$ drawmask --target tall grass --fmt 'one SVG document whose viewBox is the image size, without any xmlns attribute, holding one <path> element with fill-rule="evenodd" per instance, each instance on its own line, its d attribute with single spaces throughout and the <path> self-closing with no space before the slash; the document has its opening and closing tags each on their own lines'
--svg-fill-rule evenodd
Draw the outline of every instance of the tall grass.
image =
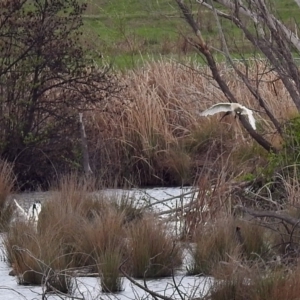
<svg viewBox="0 0 300 300">
<path fill-rule="evenodd" d="M 242 128 L 238 121 L 228 116 L 219 124 L 219 116 L 213 116 L 208 118 L 199 116 L 199 112 L 216 103 L 227 101 L 221 91 L 215 87 L 215 82 L 211 79 L 209 68 L 188 61 L 186 66 L 171 61 L 162 60 L 146 63 L 144 67 L 133 71 L 128 71 L 122 78 L 122 82 L 128 87 L 122 91 L 122 97 L 110 100 L 101 114 L 91 114 L 92 121 L 90 131 L 91 157 L 95 157 L 93 170 L 102 170 L 103 177 L 112 178 L 120 183 L 125 178 L 133 183 L 145 185 L 162 184 L 176 185 L 185 184 L 192 184 L 203 162 L 201 158 L 209 152 L 210 156 L 208 163 L 212 163 L 219 156 L 234 152 L 230 159 L 237 165 L 242 162 L 245 169 L 243 173 L 246 174 L 264 165 L 266 158 L 263 150 L 258 150 L 250 137 Z M 295 107 L 281 81 L 277 80 L 276 72 L 264 72 L 266 66 L 263 60 L 251 60 L 247 61 L 249 78 L 255 79 L 258 73 L 263 74 L 259 86 L 261 95 L 265 100 L 268 107 L 278 120 L 283 122 L 298 111 Z M 261 110 L 257 102 L 241 81 L 237 80 L 234 70 L 225 64 L 218 64 L 223 77 L 242 104 L 259 111 L 255 113 L 258 131 L 277 146 L 281 138 L 273 134 L 274 130 L 271 122 Z M 238 64 L 238 68 L 244 68 L 243 64 Z"/>
<path fill-rule="evenodd" d="M 55 289 L 65 293 L 67 293 L 71 287 L 71 279 L 66 272 L 70 266 L 70 261 L 64 248 L 63 241 L 60 240 L 62 227 L 58 226 L 39 234 L 31 223 L 25 222 L 15 222 L 11 227 L 4 241 L 4 243 L 8 260 L 11 264 L 17 277 L 19 284 L 28 285 L 39 285 L 44 284 L 49 289 Z"/>
<path fill-rule="evenodd" d="M 213 300 L 229 299 L 246 300 L 260 300 L 273 299 L 277 300 L 286 299 L 298 299 L 299 295 L 299 268 L 298 266 L 294 272 L 287 272 L 283 268 L 272 272 L 267 272 L 263 271 L 255 265 L 250 268 L 237 269 L 226 280 L 216 280 L 213 285 L 210 292 L 210 299 Z"/>
<path fill-rule="evenodd" d="M 119 292 L 123 287 L 119 271 L 119 267 L 128 261 L 125 265 L 127 273 L 137 277 L 161 277 L 171 275 L 176 268 L 182 264 L 181 247 L 175 241 L 166 225 L 153 216 L 135 207 L 131 200 L 125 198 L 117 199 L 113 196 L 107 197 L 100 193 L 96 195 L 89 192 L 90 185 L 73 175 L 62 179 L 60 184 L 52 193 L 51 197 L 44 205 L 40 214 L 37 229 L 30 223 L 15 222 L 11 227 L 5 239 L 5 247 L 8 259 L 14 269 L 20 284 L 45 284 L 47 288 L 67 292 L 72 289 L 71 278 L 79 269 L 83 269 L 88 273 L 98 273 L 103 292 Z"/>
<path fill-rule="evenodd" d="M 217 277 L 226 278 L 232 272 L 235 267 L 234 262 L 239 262 L 235 265 L 238 266 L 242 261 L 246 264 L 252 264 L 256 261 L 270 260 L 271 253 L 269 252 L 271 239 L 266 234 L 265 228 L 259 226 L 246 221 L 236 220 L 231 216 L 224 215 L 210 222 L 205 225 L 204 224 L 196 230 L 194 238 L 194 244 L 192 244 L 192 254 L 193 260 L 187 268 L 188 274 L 193 274 L 214 275 Z"/>
<path fill-rule="evenodd" d="M 67 281 L 68 276 L 64 276 L 66 270 L 70 271 L 73 268 L 77 268 L 89 265 L 96 266 L 96 258 L 90 259 L 94 246 L 89 250 L 78 247 L 83 245 L 79 243 L 84 238 L 84 223 L 93 223 L 96 217 L 104 211 L 106 204 L 102 201 L 96 201 L 89 192 L 89 183 L 79 179 L 73 175 L 62 179 L 60 185 L 52 194 L 51 198 L 45 203 L 39 216 L 39 221 L 36 229 L 31 223 L 24 223 L 17 222 L 11 226 L 5 241 L 6 252 L 10 262 L 14 267 L 19 278 L 20 283 L 41 284 L 46 277 L 53 283 L 53 278 L 57 277 Z M 59 284 L 55 281 L 61 288 L 69 284 Z M 47 277 L 46 274 L 53 274 Z M 61 272 L 57 275 L 57 270 Z"/>
<path fill-rule="evenodd" d="M 182 262 L 181 252 L 181 248 L 172 237 L 167 229 L 166 225 L 152 216 L 149 215 L 129 227 L 128 245 L 130 250 L 130 257 L 131 273 L 133 277 L 142 278 L 154 278 L 167 276 L 171 276 L 176 268 L 180 266 Z"/>
<path fill-rule="evenodd" d="M 99 256 L 100 264 L 99 270 L 102 289 L 103 292 L 110 292 L 108 293 L 118 292 L 122 291 L 123 287 L 123 280 L 119 273 L 119 268 L 124 258 L 123 254 L 124 250 L 121 246 L 116 246 L 118 247 L 111 248 L 105 251 Z"/>
<path fill-rule="evenodd" d="M 225 218 L 217 221 L 213 224 L 211 223 L 209 227 L 204 226 L 198 229 L 197 233 L 197 238 L 196 242 L 192 251 L 193 255 L 193 261 L 187 270 L 190 275 L 200 274 L 211 275 L 214 268 L 222 262 L 229 262 L 231 258 L 239 259 L 240 252 L 239 251 L 240 246 L 237 242 L 235 237 L 235 233 L 234 224 L 233 220 L 229 218 Z"/>
<path fill-rule="evenodd" d="M 11 164 L 4 160 L 0 160 L 0 231 L 6 230 L 10 220 L 11 220 L 12 214 L 14 209 L 12 201 L 12 199 L 9 200 L 8 196 L 9 196 L 13 189 L 13 187 L 15 183 L 15 177 L 13 171 L 13 167 Z"/>
</svg>

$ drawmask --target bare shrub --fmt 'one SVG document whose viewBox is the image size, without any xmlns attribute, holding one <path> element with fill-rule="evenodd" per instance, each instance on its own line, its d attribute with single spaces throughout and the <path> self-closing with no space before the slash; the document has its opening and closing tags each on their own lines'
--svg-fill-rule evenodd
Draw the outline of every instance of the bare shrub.
<svg viewBox="0 0 300 300">
<path fill-rule="evenodd" d="M 83 20 L 82 16 L 86 7 L 86 3 L 67 0 L 63 1 L 47 2 L 39 0 L 33 2 L 29 0 L 16 0 L 14 4 L 0 3 L 1 34 L 0 39 L 0 75 L 2 83 L 0 89 L 1 117 L 0 124 L 0 139 L 6 142 L 0 145 L 0 154 L 14 164 L 14 168 L 23 189 L 36 188 L 48 188 L 50 182 L 62 174 L 75 170 L 81 171 L 81 149 L 78 142 L 79 138 L 78 121 L 78 113 L 101 107 L 102 100 L 107 99 L 119 90 L 117 81 L 107 65 L 102 64 L 100 60 L 98 65 L 86 55 L 85 46 L 81 42 Z M 18 31 L 11 31 L 11 26 L 18 28 Z M 89 47 L 89 55 L 94 51 Z M 30 14 L 26 8 L 30 6 Z"/>
<path fill-rule="evenodd" d="M 133 277 L 144 278 L 154 278 L 168 276 L 172 275 L 175 268 L 179 267 L 182 263 L 181 250 L 180 246 L 174 240 L 170 234 L 166 225 L 154 217 L 149 215 L 134 224 L 132 224 L 128 230 L 128 245 L 130 252 L 130 257 L 131 273 Z"/>
</svg>

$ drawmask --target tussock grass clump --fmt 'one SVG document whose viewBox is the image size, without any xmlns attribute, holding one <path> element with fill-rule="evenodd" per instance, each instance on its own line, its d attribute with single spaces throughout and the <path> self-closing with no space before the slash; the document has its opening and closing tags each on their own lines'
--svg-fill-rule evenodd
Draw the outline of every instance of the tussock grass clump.
<svg viewBox="0 0 300 300">
<path fill-rule="evenodd" d="M 6 252 L 8 259 L 11 264 L 18 279 L 19 284 L 28 285 L 26 284 L 37 285 L 45 284 L 49 288 L 56 289 L 61 292 L 67 293 L 71 287 L 71 278 L 64 273 L 69 267 L 69 261 L 64 250 L 63 241 L 60 240 L 61 235 L 60 231 L 62 227 L 58 226 L 54 227 L 40 235 L 31 223 L 25 222 L 15 222 L 11 227 L 4 241 Z"/>
<path fill-rule="evenodd" d="M 257 270 L 256 265 L 251 268 L 243 266 L 238 262 L 234 260 L 232 260 L 222 266 L 227 270 L 223 270 L 221 265 L 214 271 L 214 275 L 216 279 L 213 283 L 210 289 L 210 300 L 216 300 L 233 299 L 242 300 L 255 299 L 252 297 L 256 294 L 255 288 L 252 283 L 252 279 L 257 277 L 261 275 Z"/>
<path fill-rule="evenodd" d="M 116 246 L 118 247 L 108 249 L 99 255 L 99 262 L 100 260 L 99 268 L 100 276 L 102 291 L 110 293 L 117 292 L 121 291 L 123 286 L 123 282 L 122 278 L 119 273 L 119 268 L 124 258 L 124 249 L 120 246 Z"/>
<path fill-rule="evenodd" d="M 245 221 L 237 222 L 237 226 L 235 228 L 236 234 L 236 238 L 241 245 L 241 254 L 244 260 L 249 261 L 253 261 L 263 259 L 268 259 L 268 255 L 272 255 L 272 251 L 270 251 L 270 246 L 272 239 L 270 235 L 265 231 L 267 231 L 265 227 L 254 224 L 250 222 Z"/>
<path fill-rule="evenodd" d="M 4 160 L 0 160 L 0 231 L 6 230 L 9 223 L 11 219 L 12 215 L 14 209 L 12 201 L 9 201 L 8 197 L 12 191 L 15 181 L 15 177 L 13 171 L 13 167 L 11 164 Z"/>
<path fill-rule="evenodd" d="M 182 254 L 180 246 L 176 243 L 168 231 L 167 226 L 149 214 L 141 220 L 137 222 L 128 229 L 128 246 L 131 252 L 130 258 L 131 272 L 132 276 L 138 278 L 153 278 L 171 276 L 174 269 L 181 265 L 182 261 L 181 253 Z"/>
<path fill-rule="evenodd" d="M 212 289 L 211 288 L 210 299 L 213 300 L 223 300 L 227 299 L 244 300 L 251 300 L 250 295 L 252 294 L 251 287 L 246 284 L 243 283 L 243 278 L 234 278 L 234 279 L 222 281 L 222 282 L 215 283 Z"/>
<path fill-rule="evenodd" d="M 28 284 L 39 285 L 42 283 L 43 271 L 43 266 L 39 262 L 40 255 L 41 251 L 36 232 L 31 224 L 27 222 L 15 222 L 11 227 L 4 240 L 5 249 L 8 262 L 11 264 L 18 279 L 19 284 Z"/>
<path fill-rule="evenodd" d="M 39 217 L 37 228 L 34 228 L 33 224 L 16 222 L 9 230 L 5 243 L 7 255 L 17 274 L 20 278 L 20 283 L 33 284 L 42 284 L 44 279 L 48 278 L 50 287 L 55 284 L 65 290 L 63 287 L 69 286 L 68 282 L 63 283 L 56 279 L 69 280 L 70 276 L 65 276 L 67 270 L 91 264 L 96 265 L 95 259 L 90 259 L 90 255 L 94 249 L 93 244 L 90 251 L 83 251 L 79 248 L 84 232 L 84 223 L 90 223 L 106 209 L 106 204 L 100 201 L 96 201 L 89 193 L 88 184 L 72 175 L 62 179 L 60 187 L 53 193 L 51 198 L 44 205 Z M 17 248 L 22 250 L 15 251 Z"/>
<path fill-rule="evenodd" d="M 256 288 L 256 296 L 251 299 L 256 299 L 260 300 L 269 299 L 279 300 L 284 299 L 298 299 L 300 291 L 300 277 L 299 266 L 297 269 L 292 272 L 288 272 L 283 269 L 275 271 L 264 276 L 259 276 L 253 279 L 255 290 Z"/>
<path fill-rule="evenodd" d="M 300 285 L 299 267 L 293 272 L 288 272 L 282 268 L 271 272 L 261 270 L 256 264 L 252 267 L 247 269 L 243 268 L 235 269 L 235 272 L 232 272 L 228 278 L 221 280 L 215 280 L 210 291 L 210 299 L 213 300 L 229 299 L 246 300 L 261 300 L 272 299 L 276 300 L 289 299 L 299 299 Z"/>
<path fill-rule="evenodd" d="M 117 212 L 112 208 L 108 208 L 105 213 L 101 214 L 95 216 L 92 222 L 87 221 L 81 222 L 81 234 L 76 236 L 76 253 L 86 253 L 86 260 L 85 265 L 91 266 L 94 272 L 101 271 L 101 264 L 103 264 L 103 256 L 105 257 L 107 253 L 121 248 L 124 257 L 126 250 L 124 239 L 123 215 Z"/>
<path fill-rule="evenodd" d="M 134 221 L 140 220 L 143 216 L 144 215 L 143 208 L 143 204 L 139 200 L 137 201 L 134 197 L 132 198 L 127 195 L 129 194 L 123 193 L 120 198 L 112 198 L 110 202 L 112 203 L 112 205 L 116 210 L 118 212 L 122 215 L 123 223 L 126 224 L 131 222 Z"/>
<path fill-rule="evenodd" d="M 194 249 L 192 249 L 193 261 L 189 267 L 188 265 L 187 271 L 189 275 L 203 274 L 208 275 L 212 274 L 213 269 L 221 262 L 229 262 L 231 257 L 239 258 L 241 245 L 237 242 L 233 218 L 226 217 L 218 220 L 214 223 L 212 222 L 207 226 L 203 226 L 198 228 L 195 239 Z"/>
<path fill-rule="evenodd" d="M 116 199 L 89 193 L 89 185 L 74 176 L 68 176 L 62 180 L 61 184 L 44 205 L 40 214 L 37 229 L 32 224 L 16 222 L 10 229 L 5 242 L 5 246 L 9 260 L 15 270 L 21 284 L 45 284 L 49 291 L 57 289 L 63 292 L 71 290 L 71 278 L 74 271 L 84 268 L 89 273 L 98 273 L 101 279 L 102 291 L 107 292 L 114 292 L 122 290 L 122 281 L 119 275 L 119 267 L 128 255 L 127 248 L 125 224 L 128 224 L 128 216 L 132 216 L 133 206 L 124 205 L 116 206 Z M 131 207 L 130 214 L 127 210 Z"/>
<path fill-rule="evenodd" d="M 222 279 L 229 272 L 228 267 L 232 261 L 236 261 L 243 262 L 243 264 L 251 264 L 262 259 L 268 259 L 268 255 L 274 254 L 270 251 L 270 240 L 266 233 L 266 229 L 250 222 L 237 221 L 232 217 L 224 217 L 214 222 L 211 219 L 210 223 L 198 228 L 195 233 L 194 242 L 192 251 L 193 261 L 187 270 L 189 275 L 201 274 L 210 275 L 216 271 L 219 277 L 222 273 Z"/>
</svg>

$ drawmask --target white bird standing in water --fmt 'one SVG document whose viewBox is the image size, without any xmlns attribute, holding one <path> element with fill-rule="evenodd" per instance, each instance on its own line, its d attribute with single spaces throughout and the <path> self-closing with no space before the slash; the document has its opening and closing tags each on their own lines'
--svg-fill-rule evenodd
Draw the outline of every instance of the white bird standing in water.
<svg viewBox="0 0 300 300">
<path fill-rule="evenodd" d="M 203 116 L 213 115 L 220 112 L 226 112 L 226 113 L 221 119 L 221 120 L 227 115 L 232 114 L 235 116 L 234 117 L 242 115 L 247 115 L 250 124 L 255 131 L 256 129 L 256 123 L 253 115 L 253 111 L 244 106 L 237 103 L 219 103 L 212 106 L 206 110 L 199 114 Z"/>
<path fill-rule="evenodd" d="M 18 209 L 21 216 L 22 217 L 27 221 L 32 221 L 36 223 L 38 221 L 39 215 L 41 211 L 41 202 L 39 201 L 35 201 L 30 207 L 27 212 L 22 208 L 16 200 L 15 198 L 14 200 L 15 204 Z"/>
</svg>

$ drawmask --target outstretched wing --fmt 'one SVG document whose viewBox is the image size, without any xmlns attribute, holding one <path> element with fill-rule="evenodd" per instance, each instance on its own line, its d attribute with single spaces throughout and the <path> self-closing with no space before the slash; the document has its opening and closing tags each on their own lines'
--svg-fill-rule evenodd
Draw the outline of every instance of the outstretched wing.
<svg viewBox="0 0 300 300">
<path fill-rule="evenodd" d="M 252 111 L 248 109 L 247 113 L 249 122 L 253 129 L 256 130 L 256 123 L 255 119 L 253 115 L 253 112 Z"/>
<path fill-rule="evenodd" d="M 212 106 L 206 110 L 200 113 L 201 116 L 204 116 L 213 115 L 220 112 L 227 112 L 232 111 L 232 107 L 231 103 L 220 103 Z"/>
</svg>

